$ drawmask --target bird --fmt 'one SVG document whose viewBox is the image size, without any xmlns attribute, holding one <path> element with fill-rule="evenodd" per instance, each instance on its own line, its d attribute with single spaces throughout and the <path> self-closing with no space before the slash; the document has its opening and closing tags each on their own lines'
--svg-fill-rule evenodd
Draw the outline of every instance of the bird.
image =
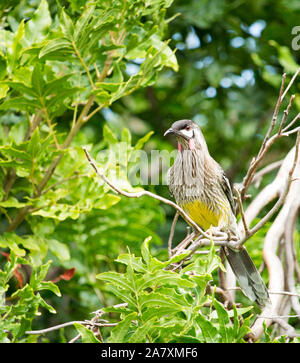
<svg viewBox="0 0 300 363">
<path fill-rule="evenodd" d="M 167 183 L 171 196 L 173 196 L 176 202 L 190 218 L 199 226 L 206 231 L 210 229 L 215 230 L 224 231 L 237 238 L 239 237 L 237 222 L 237 209 L 230 182 L 220 164 L 210 155 L 206 141 L 200 128 L 196 123 L 190 120 L 180 120 L 173 123 L 171 127 L 164 133 L 164 136 L 171 135 L 177 139 L 178 147 L 178 152 L 173 164 L 167 173 Z M 252 301 L 262 308 L 270 302 L 268 291 L 254 263 L 243 244 L 239 249 L 235 249 L 224 246 L 221 247 L 235 275 L 243 293 Z"/>
</svg>

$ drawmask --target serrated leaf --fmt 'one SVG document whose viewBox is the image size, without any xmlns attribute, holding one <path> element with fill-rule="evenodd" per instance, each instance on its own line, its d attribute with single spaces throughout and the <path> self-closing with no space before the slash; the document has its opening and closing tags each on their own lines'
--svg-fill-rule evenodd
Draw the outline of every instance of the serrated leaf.
<svg viewBox="0 0 300 363">
<path fill-rule="evenodd" d="M 131 256 L 131 259 L 128 254 L 122 254 L 123 255 L 119 255 L 115 262 L 119 262 L 124 264 L 127 265 L 130 263 L 131 263 L 132 267 L 135 271 L 144 273 L 147 272 L 146 266 L 143 263 L 141 257 Z"/>
<path fill-rule="evenodd" d="M 43 78 L 43 74 L 41 70 L 41 68 L 39 64 L 36 64 L 32 73 L 32 80 L 31 78 L 32 87 L 34 90 L 39 96 L 40 98 L 43 94 L 43 89 L 45 82 Z"/>
<path fill-rule="evenodd" d="M 28 45 L 30 45 L 38 41 L 40 41 L 47 32 L 52 22 L 49 10 L 48 3 L 46 0 L 41 0 L 38 8 L 33 14 L 31 18 L 25 25 L 25 38 Z"/>
<path fill-rule="evenodd" d="M 93 207 L 99 209 L 104 210 L 109 208 L 118 203 L 121 199 L 119 196 L 113 194 L 107 193 L 100 198 L 94 202 Z"/>
<path fill-rule="evenodd" d="M 52 291 L 55 295 L 60 297 L 61 295 L 60 291 L 57 285 L 50 281 L 41 281 L 38 288 L 40 290 L 48 290 Z"/>
<path fill-rule="evenodd" d="M 53 93 L 61 91 L 62 88 L 67 88 L 65 85 L 69 83 L 67 82 L 69 79 L 73 74 L 67 74 L 59 78 L 53 80 L 47 83 L 45 88 L 43 92 L 44 96 L 45 97 L 52 94 Z"/>
<path fill-rule="evenodd" d="M 184 309 L 183 307 L 176 303 L 169 297 L 168 297 L 156 292 L 146 293 L 145 292 L 140 294 L 139 300 L 141 308 L 163 307 L 168 307 L 172 310 L 183 311 Z"/>
<path fill-rule="evenodd" d="M 13 38 L 13 41 L 11 47 L 11 51 L 7 53 L 8 63 L 9 67 L 11 71 L 13 71 L 15 67 L 15 65 L 20 56 L 22 48 L 22 41 L 21 41 L 24 35 L 25 28 L 24 25 L 24 21 L 22 21 L 19 25 L 18 29 Z"/>
<path fill-rule="evenodd" d="M 200 328 L 205 341 L 205 342 L 209 343 L 216 342 L 216 338 L 218 334 L 218 331 L 216 327 L 205 317 L 200 314 L 195 319 L 198 324 Z"/>
<path fill-rule="evenodd" d="M 247 306 L 249 307 L 241 308 L 235 308 L 231 310 L 224 310 L 226 311 L 226 315 L 230 318 L 234 317 L 235 315 L 235 311 L 238 315 L 242 315 L 253 309 L 253 306 Z M 219 317 L 218 312 L 219 311 L 215 310 L 210 314 L 210 318 L 213 319 L 218 319 Z"/>
<path fill-rule="evenodd" d="M 149 132 L 144 136 L 138 140 L 138 141 L 134 147 L 134 149 L 138 150 L 142 148 L 144 145 L 149 139 L 152 135 L 153 135 L 154 131 L 151 131 Z"/>
<path fill-rule="evenodd" d="M 78 332 L 81 336 L 83 344 L 84 343 L 101 343 L 95 336 L 93 332 L 85 327 L 84 325 L 78 323 L 74 323 L 74 325 Z"/>
<path fill-rule="evenodd" d="M 230 327 L 227 326 L 230 322 L 229 316 L 227 311 L 221 303 L 215 299 L 214 300 L 214 306 L 217 312 L 218 317 L 219 329 L 220 334 L 222 338 L 222 342 L 231 342 L 232 340 L 231 331 Z"/>
<path fill-rule="evenodd" d="M 0 106 L 0 110 L 4 110 L 15 109 L 24 111 L 33 112 L 33 114 L 36 110 L 41 108 L 41 105 L 39 101 L 31 99 L 28 99 L 24 97 L 13 97 L 15 98 L 10 98 L 4 101 Z"/>
<path fill-rule="evenodd" d="M 139 291 L 140 291 L 149 287 L 150 287 L 154 288 L 155 286 L 164 285 L 171 285 L 181 287 L 185 287 L 192 288 L 196 286 L 196 284 L 186 279 L 182 278 L 181 277 L 178 273 L 164 270 L 160 270 L 153 273 L 147 274 L 146 274 L 139 280 L 139 284 L 137 286 Z"/>
<path fill-rule="evenodd" d="M 123 127 L 122 134 L 121 138 L 122 142 L 126 142 L 130 147 L 131 143 L 131 134 L 128 128 L 124 128 Z"/>
<path fill-rule="evenodd" d="M 1 201 L 0 203 L 0 207 L 9 208 L 22 208 L 27 205 L 27 203 L 19 202 L 16 198 L 12 197 L 10 197 L 5 201 Z"/>
<path fill-rule="evenodd" d="M 86 8 L 77 21 L 75 26 L 74 35 L 74 41 L 78 43 L 80 40 L 80 39 L 82 36 L 87 30 L 86 28 L 92 18 L 93 14 L 95 11 L 95 5 L 91 4 L 87 4 L 87 6 Z"/>
<path fill-rule="evenodd" d="M 139 327 L 135 330 L 134 334 L 130 337 L 129 342 L 130 343 L 142 343 L 147 341 L 147 336 L 150 330 L 153 326 L 154 322 L 156 321 L 156 317 L 155 317 L 145 322 L 147 323 L 144 323 Z"/>
<path fill-rule="evenodd" d="M 61 12 L 60 21 L 60 26 L 62 30 L 65 37 L 71 41 L 73 40 L 74 28 L 73 22 L 72 21 L 68 14 L 62 8 Z"/>
<path fill-rule="evenodd" d="M 18 237 L 13 233 L 5 233 L 1 235 L 0 236 L 0 247 L 3 248 L 8 248 L 13 251 L 15 255 L 20 256 L 25 256 L 26 252 L 24 249 L 20 248 L 16 242 L 16 239 L 18 243 L 19 242 Z"/>
<path fill-rule="evenodd" d="M 114 285 L 111 284 L 107 286 L 107 290 L 117 297 L 123 302 L 127 303 L 130 309 L 132 307 L 135 309 L 137 309 L 137 304 L 136 299 L 132 297 L 131 293 L 127 292 L 128 293 L 124 294 L 124 289 L 120 289 L 118 288 Z"/>
<path fill-rule="evenodd" d="M 73 50 L 72 46 L 69 40 L 65 38 L 58 38 L 56 39 L 52 39 L 48 41 L 44 47 L 40 50 L 39 54 L 39 58 L 46 57 L 49 55 L 56 54 L 59 52 L 61 56 L 62 51 L 71 53 Z"/>
<path fill-rule="evenodd" d="M 110 336 L 108 339 L 108 343 L 119 343 L 124 342 L 126 336 L 128 332 L 130 325 L 133 320 L 137 318 L 137 312 L 133 312 L 129 314 L 120 322 L 119 322 L 117 326 L 112 329 Z"/>
<path fill-rule="evenodd" d="M 32 97 L 36 98 L 37 94 L 34 89 L 31 88 L 20 82 L 10 81 L 2 81 L 1 83 L 0 81 L 0 85 L 6 85 L 11 88 L 17 91 L 23 95 L 23 94 L 28 95 Z"/>
<path fill-rule="evenodd" d="M 118 138 L 117 137 L 110 128 L 106 125 L 104 125 L 103 130 L 103 136 L 104 140 L 108 142 L 110 144 L 115 144 L 119 142 Z"/>
<path fill-rule="evenodd" d="M 111 283 L 112 283 L 120 288 L 127 290 L 130 290 L 134 292 L 133 288 L 132 287 L 129 283 L 128 279 L 116 272 L 105 272 L 97 275 L 96 278 L 99 279 L 107 281 Z"/>
<path fill-rule="evenodd" d="M 143 259 L 147 265 L 148 267 L 149 265 L 150 259 L 151 257 L 149 249 L 149 244 L 152 239 L 152 236 L 148 236 L 144 241 L 141 247 L 141 252 Z"/>
<path fill-rule="evenodd" d="M 66 261 L 70 259 L 70 252 L 68 246 L 64 243 L 62 243 L 54 239 L 47 239 L 47 243 L 50 251 L 61 261 Z"/>
<path fill-rule="evenodd" d="M 42 306 L 50 312 L 50 313 L 55 314 L 56 314 L 56 310 L 50 305 L 38 294 L 36 295 L 40 298 L 39 303 Z M 37 312 L 36 315 L 40 315 L 41 314 Z"/>
</svg>

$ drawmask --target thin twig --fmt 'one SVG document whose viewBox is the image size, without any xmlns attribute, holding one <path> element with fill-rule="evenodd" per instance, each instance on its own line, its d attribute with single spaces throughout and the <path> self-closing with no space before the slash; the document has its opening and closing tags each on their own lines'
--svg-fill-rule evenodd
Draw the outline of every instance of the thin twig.
<svg viewBox="0 0 300 363">
<path fill-rule="evenodd" d="M 298 131 L 297 136 L 295 148 L 295 152 L 293 164 L 291 169 L 289 172 L 288 179 L 286 183 L 286 185 L 280 196 L 280 197 L 275 204 L 269 211 L 254 227 L 249 230 L 249 232 L 248 236 L 243 237 L 240 241 L 237 242 L 237 246 L 243 244 L 252 236 L 266 224 L 279 209 L 282 205 L 283 204 L 288 193 L 293 179 L 293 174 L 297 164 L 299 153 L 300 135 L 300 131 Z"/>
<path fill-rule="evenodd" d="M 100 327 L 112 327 L 117 325 L 119 323 L 99 323 L 93 322 L 90 320 L 87 320 L 83 321 L 72 321 L 61 324 L 48 328 L 40 330 L 28 331 L 25 332 L 26 334 L 31 335 L 38 335 L 43 334 L 73 325 L 77 323 L 82 325 L 86 325 Z"/>
<path fill-rule="evenodd" d="M 293 76 L 287 87 L 281 97 L 281 102 L 282 102 L 286 95 L 288 91 L 294 82 L 300 71 L 300 69 L 299 67 Z"/>
<path fill-rule="evenodd" d="M 245 217 L 243 206 L 240 193 L 237 187 L 235 186 L 233 186 L 235 193 L 236 193 L 239 207 L 239 209 L 241 216 L 244 227 L 246 237 L 247 236 L 250 234 L 249 230 Z"/>
<path fill-rule="evenodd" d="M 279 110 L 283 100 L 287 93 L 287 92 L 295 80 L 300 71 L 300 67 L 292 78 L 284 92 L 284 85 L 286 77 L 286 74 L 283 74 L 282 81 L 277 101 L 269 128 L 263 141 L 260 149 L 256 157 L 252 159 L 251 163 L 246 175 L 243 180 L 242 187 L 240 191 L 242 201 L 244 200 L 248 189 L 253 179 L 258 166 L 260 164 L 266 153 L 274 142 L 276 140 L 281 137 L 289 135 L 298 131 L 298 129 L 287 131 L 296 121 L 300 116 L 300 112 L 288 126 L 284 127 L 284 124 L 288 116 L 289 111 L 292 103 L 294 99 L 294 96 L 291 97 L 289 104 L 287 108 L 284 112 L 284 114 L 280 123 L 279 129 L 277 133 L 271 137 L 272 132 L 276 125 Z"/>
<path fill-rule="evenodd" d="M 24 332 L 29 335 L 37 335 L 47 333 L 53 331 L 70 326 L 74 325 L 76 323 L 85 325 L 87 323 L 84 321 L 71 321 L 69 322 L 68 322 L 54 326 L 49 328 L 39 330 L 29 331 Z"/>
<path fill-rule="evenodd" d="M 179 212 L 177 210 L 173 220 L 170 232 L 168 243 L 168 248 L 169 260 L 172 256 L 172 242 L 174 234 L 177 221 L 179 216 Z"/>
</svg>

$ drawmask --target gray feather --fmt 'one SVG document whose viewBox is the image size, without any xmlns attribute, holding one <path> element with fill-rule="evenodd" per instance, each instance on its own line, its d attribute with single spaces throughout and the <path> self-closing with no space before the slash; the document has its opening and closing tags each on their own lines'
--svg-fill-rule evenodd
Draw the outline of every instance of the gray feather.
<svg viewBox="0 0 300 363">
<path fill-rule="evenodd" d="M 240 251 L 235 251 L 231 249 L 227 249 L 224 251 L 230 265 L 233 271 L 236 276 L 240 286 L 245 295 L 250 299 L 257 302 L 260 307 L 264 307 L 268 303 L 270 302 L 269 295 L 266 287 L 261 277 L 248 253 L 244 247 Z"/>
</svg>

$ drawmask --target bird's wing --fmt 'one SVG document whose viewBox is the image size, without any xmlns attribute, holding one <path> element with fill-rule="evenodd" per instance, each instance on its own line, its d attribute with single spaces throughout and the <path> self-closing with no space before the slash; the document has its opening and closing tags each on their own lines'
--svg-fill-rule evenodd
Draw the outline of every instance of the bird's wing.
<svg viewBox="0 0 300 363">
<path fill-rule="evenodd" d="M 167 173 L 167 183 L 170 195 L 173 196 L 173 190 L 172 192 L 174 181 L 174 174 L 173 167 L 169 168 L 169 169 Z"/>
<path fill-rule="evenodd" d="M 221 182 L 222 188 L 229 202 L 231 207 L 234 214 L 235 215 L 237 215 L 237 204 L 235 200 L 233 195 L 231 186 L 229 180 L 226 175 L 224 171 L 222 169 L 222 177 Z"/>
</svg>

